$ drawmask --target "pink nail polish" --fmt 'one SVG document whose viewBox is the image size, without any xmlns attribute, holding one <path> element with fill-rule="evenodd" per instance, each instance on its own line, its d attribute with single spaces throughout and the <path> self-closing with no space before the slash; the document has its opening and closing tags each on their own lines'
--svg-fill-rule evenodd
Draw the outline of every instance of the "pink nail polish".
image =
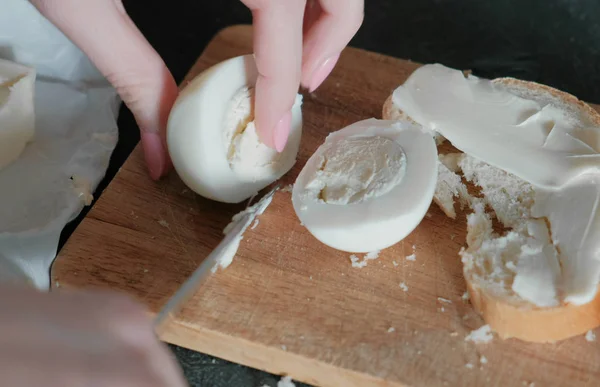
<svg viewBox="0 0 600 387">
<path fill-rule="evenodd" d="M 152 179 L 157 180 L 160 178 L 165 168 L 165 154 L 163 145 L 160 137 L 158 133 L 143 132 L 141 137 L 144 155 L 148 170 Z"/>
<path fill-rule="evenodd" d="M 274 144 L 275 148 L 278 152 L 282 152 L 287 142 L 289 134 L 291 130 L 291 120 L 292 116 L 289 110 L 282 118 L 274 128 L 273 139 Z"/>
<path fill-rule="evenodd" d="M 309 92 L 312 92 L 318 88 L 328 76 L 331 72 L 335 66 L 339 58 L 340 54 L 337 54 L 327 59 L 315 69 L 311 77 L 309 85 Z"/>
</svg>

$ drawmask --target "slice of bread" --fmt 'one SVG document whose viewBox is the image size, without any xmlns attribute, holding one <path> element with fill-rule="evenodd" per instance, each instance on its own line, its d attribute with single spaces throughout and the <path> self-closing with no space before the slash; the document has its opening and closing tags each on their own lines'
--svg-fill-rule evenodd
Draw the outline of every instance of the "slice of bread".
<svg viewBox="0 0 600 387">
<path fill-rule="evenodd" d="M 462 209 L 470 203 L 471 197 L 468 192 L 467 188 L 463 183 L 461 177 L 456 173 L 458 169 L 458 161 L 456 157 L 451 157 L 454 155 L 462 156 L 462 154 L 453 154 L 449 155 L 439 155 L 438 170 L 438 178 L 433 200 L 442 210 L 447 216 L 453 219 L 456 219 L 455 200 L 460 203 Z"/>
<path fill-rule="evenodd" d="M 548 266 L 556 265 L 556 271 L 560 272 L 557 256 L 561 253 L 551 241 L 550 222 L 545 219 L 535 219 L 531 217 L 531 209 L 534 203 L 535 188 L 524 180 L 466 154 L 440 155 L 440 167 L 434 200 L 447 216 L 456 218 L 455 200 L 468 204 L 472 211 L 467 217 L 467 245 L 459 252 L 463 265 L 463 272 L 472 303 L 476 310 L 501 338 L 515 338 L 532 342 L 552 342 L 569 338 L 600 326 L 600 291 L 594 300 L 584 305 L 573 305 L 562 302 L 559 294 L 538 294 L 548 306 L 539 306 L 521 297 L 518 292 L 524 285 L 535 292 L 535 284 L 523 283 L 523 277 L 517 278 L 517 268 L 522 250 L 534 245 L 543 247 L 548 257 Z M 510 93 L 545 104 L 550 103 L 560 107 L 586 127 L 600 125 L 600 115 L 589 106 L 571 95 L 540 84 L 508 78 L 493 80 Z M 391 94 L 383 106 L 383 119 L 411 119 L 395 106 Z M 469 195 L 462 178 L 480 189 L 478 197 Z M 494 218 L 505 228 L 495 232 Z M 441 135 L 435 135 L 438 146 L 445 140 Z"/>
</svg>

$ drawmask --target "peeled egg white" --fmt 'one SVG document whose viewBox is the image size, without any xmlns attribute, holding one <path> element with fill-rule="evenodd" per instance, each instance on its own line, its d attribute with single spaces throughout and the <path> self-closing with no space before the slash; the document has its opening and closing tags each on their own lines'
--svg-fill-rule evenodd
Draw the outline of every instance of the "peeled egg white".
<svg viewBox="0 0 600 387">
<path fill-rule="evenodd" d="M 10 164 L 19 157 L 29 142 L 34 138 L 35 130 L 34 93 L 36 73 L 35 69 L 6 60 L 0 59 L 0 169 Z"/>
<path fill-rule="evenodd" d="M 437 177 L 437 148 L 432 135 L 419 125 L 403 121 L 391 121 L 368 119 L 353 124 L 329 135 L 326 140 L 309 159 L 299 175 L 293 187 L 292 198 L 294 210 L 302 223 L 315 238 L 326 245 L 339 250 L 355 253 L 365 253 L 384 249 L 402 240 L 417 227 L 424 217 L 433 199 Z"/>
<path fill-rule="evenodd" d="M 167 127 L 167 141 L 169 153 L 176 171 L 186 185 L 200 195 L 219 202 L 236 203 L 245 200 L 278 179 L 290 170 L 295 163 L 300 144 L 302 129 L 302 96 L 298 94 L 292 109 L 292 126 L 286 147 L 280 154 L 259 141 L 253 121 L 253 90 L 258 74 L 253 55 L 245 55 L 226 60 L 206 70 L 195 78 L 182 90 L 171 111 Z"/>
</svg>

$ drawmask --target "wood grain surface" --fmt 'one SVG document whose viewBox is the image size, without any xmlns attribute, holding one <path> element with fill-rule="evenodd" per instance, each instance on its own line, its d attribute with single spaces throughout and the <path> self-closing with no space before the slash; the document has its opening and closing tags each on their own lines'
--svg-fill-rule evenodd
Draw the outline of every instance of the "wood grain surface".
<svg viewBox="0 0 600 387">
<path fill-rule="evenodd" d="M 161 337 L 166 341 L 277 374 L 290 374 L 294 379 L 321 386 L 530 386 L 593 386 L 600 382 L 600 346 L 581 337 L 550 345 L 536 345 L 510 340 L 480 344 L 464 341 L 467 334 L 483 324 L 469 303 L 460 299 L 466 289 L 458 252 L 465 242 L 465 215 L 451 221 L 434 204 L 420 226 L 402 242 L 388 249 L 362 269 L 352 267 L 347 253 L 336 251 L 317 242 L 298 221 L 291 204 L 290 193 L 279 191 L 257 226 L 247 232 L 232 266 L 206 281 Z M 142 149 L 138 146 L 61 252 L 52 269 L 54 287 L 104 287 L 126 292 L 146 304 L 154 314 L 221 240 L 223 227 L 246 205 L 227 205 L 206 200 L 189 191 L 175 174 L 158 183 L 150 180 L 144 167 Z M 298 162 L 282 182 L 291 184 L 309 157 L 329 133 L 364 118 L 380 117 L 383 101 L 418 65 L 414 63 L 348 47 L 330 77 L 315 93 L 306 94 L 303 108 L 305 125 Z M 222 31 L 214 38 L 190 72 L 188 80 L 211 65 L 231 57 L 251 52 L 251 26 L 235 26 Z M 405 259 L 415 251 L 416 261 Z"/>
</svg>

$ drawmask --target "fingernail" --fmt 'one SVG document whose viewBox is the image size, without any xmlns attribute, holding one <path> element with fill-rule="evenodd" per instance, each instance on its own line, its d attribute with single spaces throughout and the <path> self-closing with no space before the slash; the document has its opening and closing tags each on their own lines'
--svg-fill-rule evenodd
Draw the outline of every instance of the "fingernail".
<svg viewBox="0 0 600 387">
<path fill-rule="evenodd" d="M 282 152 L 286 145 L 291 128 L 291 111 L 288 111 L 277 124 L 274 130 L 273 136 L 273 140 L 275 148 L 278 152 Z"/>
<path fill-rule="evenodd" d="M 309 84 L 309 92 L 312 92 L 318 88 L 329 75 L 335 66 L 339 58 L 340 54 L 337 54 L 327 59 L 316 68 L 311 76 Z"/>
<path fill-rule="evenodd" d="M 144 156 L 151 178 L 157 180 L 160 178 L 165 168 L 165 154 L 163 145 L 159 134 L 148 132 L 141 133 Z"/>
</svg>

